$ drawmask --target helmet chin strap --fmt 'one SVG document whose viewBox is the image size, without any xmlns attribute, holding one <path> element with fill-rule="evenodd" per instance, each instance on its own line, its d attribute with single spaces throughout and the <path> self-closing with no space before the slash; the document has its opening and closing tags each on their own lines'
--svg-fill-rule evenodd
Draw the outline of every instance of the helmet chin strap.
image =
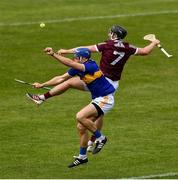
<svg viewBox="0 0 178 180">
<path fill-rule="evenodd" d="M 82 58 L 83 57 L 79 57 L 80 64 L 81 63 L 83 63 Z"/>
</svg>

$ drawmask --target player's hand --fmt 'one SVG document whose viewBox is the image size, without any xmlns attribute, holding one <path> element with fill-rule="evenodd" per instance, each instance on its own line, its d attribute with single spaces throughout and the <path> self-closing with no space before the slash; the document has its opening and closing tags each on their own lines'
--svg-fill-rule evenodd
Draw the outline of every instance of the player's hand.
<svg viewBox="0 0 178 180">
<path fill-rule="evenodd" d="M 48 47 L 44 49 L 44 52 L 49 55 L 53 55 L 54 53 L 53 49 L 50 47 Z"/>
<path fill-rule="evenodd" d="M 66 50 L 65 49 L 61 49 L 56 52 L 60 55 L 65 54 L 66 54 Z"/>
<path fill-rule="evenodd" d="M 39 89 L 37 88 L 42 88 L 43 86 L 43 85 L 37 82 L 35 82 L 34 84 L 33 82 L 33 87 Z"/>
<path fill-rule="evenodd" d="M 157 45 L 160 44 L 160 41 L 157 39 L 156 38 L 153 42 Z"/>
</svg>

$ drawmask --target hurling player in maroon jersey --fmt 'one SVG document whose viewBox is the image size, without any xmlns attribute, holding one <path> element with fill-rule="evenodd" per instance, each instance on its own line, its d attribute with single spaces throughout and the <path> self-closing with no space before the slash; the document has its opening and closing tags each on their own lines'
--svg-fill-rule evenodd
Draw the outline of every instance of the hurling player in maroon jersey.
<svg viewBox="0 0 178 180">
<path fill-rule="evenodd" d="M 88 48 L 91 52 L 96 52 L 101 53 L 100 66 L 100 68 L 103 73 L 109 82 L 117 89 L 119 84 L 119 80 L 121 79 L 121 75 L 125 64 L 131 55 L 138 55 L 142 56 L 150 54 L 152 51 L 160 42 L 157 38 L 151 42 L 146 46 L 141 48 L 140 47 L 136 47 L 122 40 L 126 37 L 127 33 L 126 29 L 120 26 L 116 25 L 115 25 L 110 28 L 109 34 L 108 32 L 109 40 L 104 41 L 104 42 L 93 45 L 85 46 L 80 46 Z M 64 93 L 64 92 L 70 88 L 73 88 L 81 90 L 86 90 L 85 86 L 82 80 L 81 81 L 79 77 L 75 77 L 63 82 L 59 78 L 59 84 L 57 85 L 55 84 L 53 80 L 43 83 L 34 83 L 34 87 L 36 88 L 40 88 L 46 86 L 52 85 L 56 85 L 56 86 L 44 95 L 46 100 L 50 97 Z M 67 49 L 61 49 L 57 52 L 60 54 L 66 54 L 75 53 L 76 48 L 65 50 Z M 101 129 L 102 125 L 102 121 L 98 119 L 96 122 L 98 129 Z"/>
</svg>

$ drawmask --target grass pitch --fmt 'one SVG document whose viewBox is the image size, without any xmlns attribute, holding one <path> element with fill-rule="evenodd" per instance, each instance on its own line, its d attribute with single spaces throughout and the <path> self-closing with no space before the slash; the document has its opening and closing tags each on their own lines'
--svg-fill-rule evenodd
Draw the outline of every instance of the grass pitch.
<svg viewBox="0 0 178 180">
<path fill-rule="evenodd" d="M 87 1 L 79 0 L 39 0 L 35 1 L 25 0 L 0 0 L 0 7 L 0 92 L 1 96 L 0 117 L 0 178 L 12 179 L 17 178 L 46 178 L 66 178 L 70 179 L 75 178 L 119 178 L 136 177 L 174 172 L 178 172 L 178 158 L 177 154 L 178 144 L 178 87 L 178 64 L 177 60 L 178 54 L 176 42 L 177 32 L 177 26 L 178 0 L 151 0 L 147 2 L 143 0 L 124 0 L 120 1 L 110 0 L 91 0 Z M 68 69 L 42 53 L 44 47 L 51 46 L 55 49 L 76 47 L 82 45 L 90 45 L 107 39 L 108 28 L 114 24 L 120 24 L 128 29 L 127 41 L 136 46 L 141 47 L 148 43 L 141 38 L 146 34 L 155 33 L 161 41 L 162 45 L 174 56 L 169 60 L 157 49 L 150 55 L 146 57 L 132 57 L 126 65 L 119 88 L 116 94 L 116 104 L 114 108 L 105 118 L 103 130 L 109 140 L 102 152 L 95 156 L 89 155 L 89 164 L 71 170 L 66 167 L 73 160 L 72 155 L 77 155 L 79 149 L 75 118 L 76 112 L 90 101 L 90 94 L 74 90 L 70 90 L 64 94 L 48 101 L 38 108 L 24 97 L 26 92 L 39 93 L 46 92 L 42 90 L 34 90 L 28 86 L 17 84 L 13 78 L 17 78 L 31 82 L 37 81 L 41 82 L 49 79 L 56 75 L 63 73 Z M 93 54 L 93 58 L 99 62 L 100 54 Z M 40 22 L 46 22 L 46 28 L 40 28 Z M 163 178 L 178 178 L 178 176 L 162 177 Z"/>
</svg>

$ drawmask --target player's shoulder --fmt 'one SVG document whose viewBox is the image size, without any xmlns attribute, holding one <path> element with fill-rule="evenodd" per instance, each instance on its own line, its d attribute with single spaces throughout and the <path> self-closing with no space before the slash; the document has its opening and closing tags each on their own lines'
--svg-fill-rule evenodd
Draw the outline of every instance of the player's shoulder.
<svg viewBox="0 0 178 180">
<path fill-rule="evenodd" d="M 85 63 L 85 67 L 95 70 L 96 69 L 98 69 L 98 65 L 97 65 L 96 61 L 95 61 L 91 59 L 90 59 Z"/>
<path fill-rule="evenodd" d="M 123 42 L 125 47 L 132 49 L 136 49 L 138 48 L 134 45 L 127 42 Z"/>
<path fill-rule="evenodd" d="M 107 45 L 108 43 L 110 45 L 111 43 L 111 45 L 115 43 L 115 40 L 107 40 L 105 41 Z"/>
<path fill-rule="evenodd" d="M 91 65 L 93 65 L 98 66 L 95 60 L 91 59 L 89 59 L 86 63 L 86 64 Z"/>
<path fill-rule="evenodd" d="M 113 46 L 115 42 L 112 40 L 107 40 L 102 42 L 101 42 L 96 45 L 99 46 L 103 46 L 104 47 Z"/>
<path fill-rule="evenodd" d="M 71 68 L 66 72 L 71 76 L 75 76 L 79 71 L 79 70 L 72 68 Z"/>
<path fill-rule="evenodd" d="M 137 48 L 135 46 L 126 41 L 119 41 L 121 42 L 117 44 L 123 44 L 125 48 Z"/>
<path fill-rule="evenodd" d="M 107 43 L 108 40 L 105 41 L 97 43 L 97 46 L 108 44 Z"/>
</svg>

